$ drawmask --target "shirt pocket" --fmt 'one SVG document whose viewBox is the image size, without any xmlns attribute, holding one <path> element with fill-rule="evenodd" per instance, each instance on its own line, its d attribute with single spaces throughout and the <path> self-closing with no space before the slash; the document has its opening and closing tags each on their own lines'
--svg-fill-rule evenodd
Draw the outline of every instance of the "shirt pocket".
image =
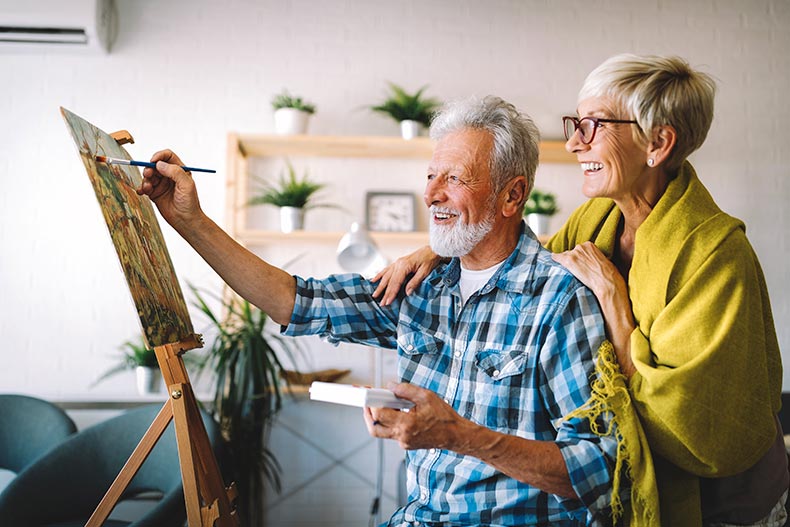
<svg viewBox="0 0 790 527">
<path fill-rule="evenodd" d="M 467 409 L 470 419 L 489 428 L 513 432 L 526 430 L 525 423 L 531 413 L 527 405 L 528 401 L 537 394 L 530 392 L 527 354 L 522 348 L 506 350 L 484 349 L 477 352 L 475 356 L 476 389 Z"/>
<path fill-rule="evenodd" d="M 400 356 L 398 363 L 399 378 L 404 382 L 414 383 L 419 386 L 437 391 L 444 384 L 443 379 L 448 371 L 447 358 L 443 352 L 445 348 L 445 341 L 436 335 L 426 333 L 424 329 L 417 329 L 406 326 L 400 326 L 398 330 L 398 352 Z"/>
</svg>

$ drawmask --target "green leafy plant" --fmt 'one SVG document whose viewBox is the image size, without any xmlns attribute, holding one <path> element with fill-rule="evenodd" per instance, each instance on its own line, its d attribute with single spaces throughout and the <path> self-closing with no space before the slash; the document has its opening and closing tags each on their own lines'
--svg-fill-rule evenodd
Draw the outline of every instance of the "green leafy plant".
<svg viewBox="0 0 790 527">
<path fill-rule="evenodd" d="M 556 201 L 555 195 L 549 192 L 544 192 L 537 189 L 533 189 L 525 203 L 523 215 L 525 216 L 529 214 L 542 214 L 551 216 L 559 211 Z"/>
<path fill-rule="evenodd" d="M 293 108 L 310 114 L 314 113 L 316 109 L 314 104 L 306 101 L 299 97 L 290 95 L 287 90 L 283 90 L 283 92 L 274 96 L 271 102 L 273 109 L 275 110 L 283 108 Z"/>
<path fill-rule="evenodd" d="M 110 377 L 123 371 L 132 370 L 139 366 L 158 369 L 158 364 L 155 353 L 153 350 L 147 348 L 142 337 L 135 341 L 131 340 L 124 342 L 120 349 L 122 353 L 119 363 L 109 369 L 100 376 L 93 384 L 94 386 L 100 382 Z"/>
<path fill-rule="evenodd" d="M 335 205 L 310 203 L 315 193 L 327 186 L 309 180 L 307 173 L 301 178 L 297 178 L 296 172 L 291 163 L 286 161 L 288 175 L 281 174 L 277 185 L 272 185 L 259 179 L 259 195 L 255 196 L 249 201 L 249 205 L 255 205 L 268 204 L 280 207 L 286 206 L 306 209 L 318 207 L 331 207 Z"/>
<path fill-rule="evenodd" d="M 267 315 L 246 301 L 237 297 L 227 300 L 219 299 L 224 317 L 217 315 L 196 288 L 190 285 L 197 301 L 193 305 L 199 308 L 209 321 L 216 335 L 199 367 L 201 373 L 211 370 L 215 379 L 213 416 L 219 423 L 232 461 L 233 475 L 240 493 L 238 502 L 244 522 L 250 526 L 263 525 L 262 495 L 265 477 L 279 493 L 281 467 L 267 445 L 272 421 L 281 408 L 282 394 L 280 379 L 283 368 L 277 349 L 290 356 L 293 344 L 282 337 L 266 330 Z"/>
<path fill-rule="evenodd" d="M 441 106 L 441 102 L 436 99 L 422 97 L 427 85 L 419 89 L 416 93 L 412 94 L 407 93 L 404 89 L 397 85 L 390 82 L 390 93 L 385 101 L 379 105 L 371 106 L 372 110 L 389 116 L 398 122 L 406 120 L 411 120 L 419 122 L 425 126 L 429 126 L 434 113 Z"/>
</svg>

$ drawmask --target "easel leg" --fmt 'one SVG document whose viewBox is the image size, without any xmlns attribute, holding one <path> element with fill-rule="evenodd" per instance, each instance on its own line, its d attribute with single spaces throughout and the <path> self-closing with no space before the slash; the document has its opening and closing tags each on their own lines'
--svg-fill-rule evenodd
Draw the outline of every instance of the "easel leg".
<svg viewBox="0 0 790 527">
<path fill-rule="evenodd" d="M 236 513 L 230 506 L 230 497 L 235 494 L 235 488 L 226 490 L 204 426 L 190 385 L 175 384 L 170 386 L 179 452 L 189 525 L 232 527 L 238 524 Z M 198 499 L 198 490 L 205 504 L 201 509 Z"/>
<path fill-rule="evenodd" d="M 104 523 L 111 513 L 118 500 L 136 474 L 167 427 L 173 417 L 173 412 L 170 401 L 166 401 L 162 408 L 118 475 L 86 524 L 86 527 L 99 527 Z"/>
<path fill-rule="evenodd" d="M 189 527 L 238 527 L 238 515 L 230 503 L 235 499 L 236 491 L 234 484 L 226 489 L 205 429 L 181 354 L 186 350 L 201 345 L 199 338 L 194 337 L 188 341 L 160 346 L 154 349 L 164 378 L 170 389 L 170 399 L 166 402 L 89 520 L 84 527 L 100 527 L 104 522 L 172 419 L 174 423 Z"/>
</svg>

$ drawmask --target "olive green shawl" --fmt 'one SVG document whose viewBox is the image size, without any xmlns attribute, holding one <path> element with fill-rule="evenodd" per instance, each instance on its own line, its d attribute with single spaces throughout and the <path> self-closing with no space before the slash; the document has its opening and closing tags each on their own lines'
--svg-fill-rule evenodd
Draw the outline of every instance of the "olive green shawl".
<svg viewBox="0 0 790 527">
<path fill-rule="evenodd" d="M 689 163 L 685 163 L 636 234 L 634 258 L 628 278 L 629 294 L 637 326 L 631 336 L 631 355 L 637 371 L 628 382 L 616 371 L 599 368 L 599 393 L 594 392 L 591 406 L 611 411 L 619 427 L 621 457 L 629 464 L 633 481 L 631 525 L 656 523 L 655 498 L 659 497 L 661 524 L 674 526 L 701 525 L 699 477 L 720 477 L 740 473 L 755 464 L 774 442 L 776 431 L 774 416 L 780 407 L 782 374 L 781 360 L 763 273 L 740 221 L 720 211 Z M 554 253 L 568 250 L 589 239 L 611 259 L 621 213 L 612 200 L 596 198 L 581 206 L 547 245 Z M 616 396 L 618 383 L 626 388 L 631 397 Z M 614 354 L 608 353 L 610 367 Z"/>
</svg>

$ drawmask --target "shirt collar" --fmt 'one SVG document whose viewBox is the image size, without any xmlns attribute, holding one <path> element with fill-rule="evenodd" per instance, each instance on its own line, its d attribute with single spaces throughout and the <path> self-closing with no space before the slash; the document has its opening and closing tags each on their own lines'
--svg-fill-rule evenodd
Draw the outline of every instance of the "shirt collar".
<svg viewBox="0 0 790 527">
<path fill-rule="evenodd" d="M 534 271 L 535 264 L 541 245 L 531 230 L 526 227 L 526 223 L 522 219 L 519 239 L 516 247 L 503 264 L 480 291 L 481 294 L 486 294 L 496 287 L 509 292 L 529 292 L 531 281 L 531 277 Z M 455 287 L 460 277 L 461 269 L 459 257 L 454 257 L 442 268 L 438 268 L 432 283 L 434 292 L 439 290 L 438 286 L 449 287 Z"/>
</svg>

